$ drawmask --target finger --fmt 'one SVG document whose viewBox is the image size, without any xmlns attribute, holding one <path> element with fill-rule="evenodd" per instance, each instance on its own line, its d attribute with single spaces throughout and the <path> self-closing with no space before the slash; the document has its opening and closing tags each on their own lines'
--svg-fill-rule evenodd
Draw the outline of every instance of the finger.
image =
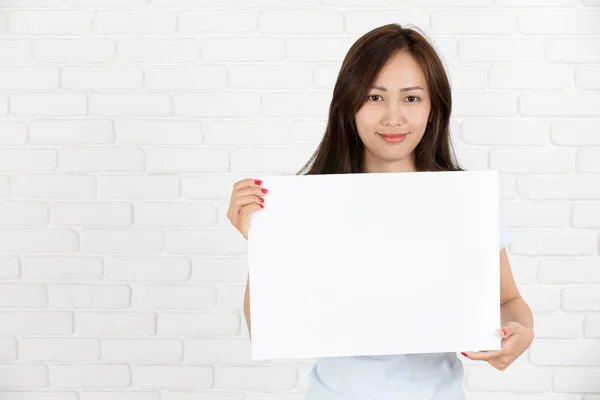
<svg viewBox="0 0 600 400">
<path fill-rule="evenodd" d="M 515 322 L 510 322 L 504 326 L 499 330 L 501 338 L 507 338 L 517 333 L 518 333 L 520 326 L 521 325 Z"/>
<path fill-rule="evenodd" d="M 263 208 L 262 204 L 250 204 L 243 207 L 240 213 L 240 220 L 244 220 L 248 219 L 250 213 L 256 211 L 263 209 Z"/>
<path fill-rule="evenodd" d="M 494 359 L 503 355 L 504 355 L 503 351 L 501 350 L 499 351 L 492 351 L 470 352 L 462 352 L 461 354 L 466 357 L 472 360 L 477 360 L 486 361 Z"/>
<path fill-rule="evenodd" d="M 251 187 L 257 187 L 261 185 L 262 185 L 262 181 L 254 178 L 247 178 L 234 183 L 232 192 L 235 192 L 241 189 Z"/>
<path fill-rule="evenodd" d="M 266 195 L 267 189 L 262 188 L 258 187 L 251 187 L 249 188 L 245 188 L 233 193 L 231 198 L 230 205 L 230 219 L 238 216 L 241 211 L 241 207 L 256 202 L 261 203 L 265 202 L 262 197 Z"/>
</svg>

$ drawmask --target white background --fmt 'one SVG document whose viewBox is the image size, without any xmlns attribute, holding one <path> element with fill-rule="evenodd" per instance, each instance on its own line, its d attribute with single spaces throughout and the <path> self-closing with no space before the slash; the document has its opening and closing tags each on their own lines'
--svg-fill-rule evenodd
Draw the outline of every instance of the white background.
<svg viewBox="0 0 600 400">
<path fill-rule="evenodd" d="M 503 373 L 481 362 L 466 361 L 466 390 L 476 400 L 599 400 L 600 389 L 600 2 L 593 0 L 456 0 L 450 1 L 411 0 L 0 0 L 0 375 L 0 399 L 39 400 L 297 400 L 302 399 L 311 363 L 251 362 L 249 344 L 241 310 L 246 272 L 246 243 L 225 217 L 233 181 L 264 173 L 293 173 L 302 166 L 322 136 L 335 76 L 348 47 L 371 28 L 391 22 L 414 23 L 431 35 L 448 65 L 453 87 L 453 132 L 462 164 L 468 169 L 500 170 L 502 208 L 513 237 L 509 254 L 520 289 L 535 312 L 536 340 L 528 352 Z"/>
</svg>

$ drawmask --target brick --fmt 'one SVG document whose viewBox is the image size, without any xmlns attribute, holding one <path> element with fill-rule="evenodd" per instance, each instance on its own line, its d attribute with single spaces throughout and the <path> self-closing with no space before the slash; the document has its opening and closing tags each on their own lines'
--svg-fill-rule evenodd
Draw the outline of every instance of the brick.
<svg viewBox="0 0 600 400">
<path fill-rule="evenodd" d="M 271 145 L 290 144 L 292 140 L 290 125 L 285 120 L 273 120 L 263 121 L 257 120 L 239 121 L 213 121 L 205 123 L 204 143 L 208 145 L 226 145 L 230 146 L 251 145 Z"/>
<path fill-rule="evenodd" d="M 141 172 L 145 170 L 145 158 L 143 150 L 138 148 L 116 147 L 105 147 L 107 148 L 62 147 L 60 154 L 60 161 L 58 167 L 58 171 L 69 172 Z"/>
<path fill-rule="evenodd" d="M 212 337 L 233 336 L 240 330 L 240 317 L 238 313 L 186 312 L 159 312 L 157 321 L 158 325 L 158 335 L 173 336 L 198 337 Z"/>
<path fill-rule="evenodd" d="M 259 24 L 259 28 L 260 32 L 270 34 L 329 34 L 342 33 L 344 29 L 344 16 L 341 11 L 334 9 L 317 9 L 311 10 L 307 9 L 305 10 L 263 10 L 260 15 Z M 304 23 L 307 20 L 312 22 L 309 24 Z"/>
<path fill-rule="evenodd" d="M 544 148 L 542 149 L 491 149 L 489 156 L 489 163 L 491 168 L 505 173 L 549 173 L 557 174 L 562 173 L 567 174 L 573 172 L 575 168 L 576 154 L 575 149 L 563 148 Z"/>
<path fill-rule="evenodd" d="M 516 94 L 508 92 L 490 92 L 488 93 L 458 92 L 454 95 L 453 104 L 453 112 L 454 116 L 459 117 L 483 116 L 488 117 L 514 117 L 517 113 L 517 98 Z"/>
<path fill-rule="evenodd" d="M 462 62 L 542 62 L 544 55 L 544 43 L 543 39 L 539 38 L 517 37 L 519 38 L 501 37 L 463 37 L 458 42 L 458 59 Z"/>
<path fill-rule="evenodd" d="M 255 116 L 259 111 L 261 102 L 259 93 L 241 92 L 226 92 L 212 93 L 209 92 L 205 93 L 176 93 L 174 96 L 174 109 L 176 115 L 188 117 L 240 117 Z"/>
<path fill-rule="evenodd" d="M 577 168 L 579 172 L 586 173 L 600 173 L 600 153 L 599 149 L 591 148 L 583 148 L 579 150 L 577 157 Z"/>
<path fill-rule="evenodd" d="M 80 311 L 75 314 L 75 333 L 79 336 L 143 336 L 154 335 L 156 332 L 156 318 L 153 312 L 123 312 L 119 311 L 111 312 L 92 312 Z"/>
<path fill-rule="evenodd" d="M 324 136 L 326 128 L 326 122 L 317 120 L 318 121 L 309 120 L 311 121 L 295 121 L 292 126 L 292 130 L 293 140 L 295 144 L 310 144 L 317 145 L 321 141 Z"/>
<path fill-rule="evenodd" d="M 145 366 L 138 365 L 132 366 L 133 386 L 139 388 L 168 389 L 210 389 L 213 385 L 213 371 L 211 366 L 181 366 L 177 365 L 161 366 Z"/>
<path fill-rule="evenodd" d="M 72 313 L 68 312 L 0 312 L 0 334 L 25 336 L 28 335 L 70 335 L 73 331 L 73 318 Z"/>
<path fill-rule="evenodd" d="M 190 260 L 186 257 L 158 256 L 149 256 L 145 257 L 133 256 L 110 256 L 105 258 L 105 275 L 107 280 L 125 281 L 156 282 L 183 281 L 187 280 L 190 274 Z"/>
<path fill-rule="evenodd" d="M 113 143 L 115 138 L 111 121 L 105 120 L 36 120 L 30 122 L 30 130 L 28 143 L 33 144 L 106 144 Z"/>
<path fill-rule="evenodd" d="M 0 64 L 29 64 L 32 60 L 32 45 L 30 40 L 26 39 L 4 39 L 0 41 Z M 0 22 L 0 32 L 2 30 L 3 22 Z M 0 15 L 0 21 L 3 21 L 3 15 Z M 4 2 L 2 6 L 5 6 Z M 5 25 L 4 30 L 5 32 Z"/>
<path fill-rule="evenodd" d="M 163 232 L 158 230 L 148 229 L 85 229 L 80 232 L 81 247 L 81 251 L 86 252 L 111 253 L 157 253 L 163 250 L 164 244 Z"/>
<path fill-rule="evenodd" d="M 44 281 L 65 280 L 95 280 L 102 279 L 103 269 L 103 262 L 101 257 L 85 256 L 30 256 L 26 255 L 22 257 L 21 278 L 29 280 L 40 280 Z"/>
<path fill-rule="evenodd" d="M 25 117 L 32 116 L 53 116 L 57 117 L 80 116 L 87 115 L 87 96 L 83 93 L 65 93 L 58 92 L 56 93 L 13 93 L 10 97 L 10 107 L 12 115 Z"/>
<path fill-rule="evenodd" d="M 202 33 L 206 32 L 215 33 L 237 33 L 252 32 L 258 29 L 258 13 L 254 11 L 242 10 L 220 10 L 203 10 L 199 11 L 193 10 L 187 11 L 183 11 L 179 14 L 178 25 L 178 31 L 186 33 Z"/>
<path fill-rule="evenodd" d="M 326 116 L 326 112 L 331 101 L 331 93 L 327 91 L 305 91 L 301 92 L 267 92 L 262 94 L 262 115 L 270 117 L 315 117 L 322 118 Z"/>
<path fill-rule="evenodd" d="M 121 90 L 128 89 L 133 90 L 142 88 L 143 74 L 143 69 L 138 67 L 110 66 L 95 67 L 89 66 L 73 66 L 63 68 L 61 74 L 61 87 L 65 89 L 78 90 L 92 90 L 96 91 L 111 90 Z"/>
<path fill-rule="evenodd" d="M 18 279 L 20 274 L 20 264 L 18 256 L 0 256 L 0 280 Z"/>
<path fill-rule="evenodd" d="M 584 333 L 585 338 L 592 338 L 596 339 L 600 338 L 600 315 L 586 315 L 584 321 L 583 327 Z"/>
<path fill-rule="evenodd" d="M 529 286 L 521 285 L 519 289 L 523 298 L 528 303 L 533 313 L 556 312 L 560 311 L 561 299 L 561 287 L 545 286 L 541 286 L 533 285 Z"/>
<path fill-rule="evenodd" d="M 543 366 L 597 366 L 600 355 L 600 342 L 584 341 L 552 341 L 551 340 L 536 340 L 529 349 L 531 362 L 536 365 Z"/>
<path fill-rule="evenodd" d="M 113 391 L 84 391 L 80 392 L 79 396 L 79 400 L 105 400 L 108 394 L 111 400 L 161 400 L 161 392 L 154 392 L 146 391 L 148 392 L 136 391 L 126 391 L 120 392 L 112 390 Z"/>
<path fill-rule="evenodd" d="M 524 257 L 516 256 L 511 254 L 509 257 L 511 267 L 515 280 L 518 285 L 523 284 L 533 284 L 537 283 L 538 259 L 533 257 Z"/>
<path fill-rule="evenodd" d="M 511 233 L 512 239 L 510 246 L 511 252 L 521 255 L 533 255 L 560 256 L 597 255 L 598 238 L 596 233 L 592 233 L 568 231 L 563 232 L 557 231 L 542 231 L 536 232 L 516 231 Z"/>
<path fill-rule="evenodd" d="M 102 340 L 103 356 L 103 360 L 109 362 L 148 363 L 175 363 L 181 360 L 183 355 L 183 346 L 180 340 L 170 339 L 122 339 L 108 338 Z"/>
<path fill-rule="evenodd" d="M 182 179 L 183 198 L 208 200 L 225 199 L 229 200 L 233 189 L 235 182 L 248 178 L 247 176 L 238 174 L 239 175 L 226 175 L 210 174 L 212 175 L 184 176 Z"/>
<path fill-rule="evenodd" d="M 575 72 L 575 82 L 577 87 L 584 89 L 600 89 L 600 80 L 598 77 L 600 74 L 600 69 L 596 66 L 589 66 L 585 67 L 578 67 Z"/>
<path fill-rule="evenodd" d="M 241 61 L 246 62 L 261 61 L 279 61 L 284 59 L 285 55 L 285 44 L 284 40 L 276 38 L 208 38 L 203 42 L 202 49 L 202 56 L 203 60 L 212 62 L 223 61 Z"/>
<path fill-rule="evenodd" d="M 5 198 L 10 196 L 11 189 L 10 178 L 9 176 L 1 175 L 0 176 L 0 198 Z"/>
<path fill-rule="evenodd" d="M 573 284 L 600 283 L 600 260 L 593 258 L 571 259 L 562 259 L 553 259 L 543 260 L 540 262 L 538 276 L 540 283 L 547 284 Z"/>
<path fill-rule="evenodd" d="M 17 338 L 0 338 L 0 361 L 4 362 L 5 361 L 16 361 L 18 357 L 17 346 Z"/>
<path fill-rule="evenodd" d="M 39 284 L 20 284 L 13 283 L 9 284 L 0 284 L 0 308 L 45 308 L 49 305 L 47 300 L 48 296 L 45 285 Z"/>
<path fill-rule="evenodd" d="M 233 65 L 229 70 L 229 83 L 232 88 L 241 89 L 307 89 L 312 86 L 313 76 L 313 71 L 311 66 L 307 65 L 263 65 Z"/>
<path fill-rule="evenodd" d="M 172 103 L 170 94 L 164 93 L 95 93 L 90 96 L 90 115 L 95 116 L 114 117 L 119 116 L 130 117 L 149 116 L 147 117 L 168 116 L 172 116 Z"/>
<path fill-rule="evenodd" d="M 220 389 L 257 390 L 257 389 L 270 391 L 275 390 L 285 390 L 294 388 L 297 381 L 297 373 L 296 368 L 284 366 L 215 366 L 215 387 Z"/>
<path fill-rule="evenodd" d="M 100 360 L 101 351 L 100 350 L 100 340 L 96 338 L 19 338 L 19 359 L 26 361 L 66 362 L 87 361 L 93 361 Z"/>
<path fill-rule="evenodd" d="M 268 148 L 239 148 L 232 151 L 231 171 L 238 173 L 250 173 L 254 174 L 261 173 L 295 173 L 309 160 L 314 151 L 312 147 L 281 147 L 277 148 L 272 147 Z"/>
<path fill-rule="evenodd" d="M 509 34 L 516 33 L 517 23 L 515 13 L 507 11 L 495 10 L 437 10 L 431 13 L 431 26 L 432 32 L 440 34 L 476 34 L 480 35 L 493 34 Z"/>
<path fill-rule="evenodd" d="M 500 64 L 492 65 L 488 72 L 489 88 L 494 89 L 535 90 L 560 90 L 570 88 L 573 84 L 575 72 L 573 66 L 555 65 L 551 64 L 541 65 L 539 63 L 533 64 Z"/>
<path fill-rule="evenodd" d="M 555 315 L 547 315 L 539 314 L 534 316 L 534 330 L 536 339 L 578 339 L 582 337 L 583 327 L 584 324 L 583 315 L 563 315 L 559 314 Z"/>
<path fill-rule="evenodd" d="M 600 61 L 600 38 L 575 37 L 571 38 L 566 37 L 554 38 L 551 37 L 546 40 L 544 49 L 547 61 L 554 62 L 579 63 L 588 63 Z"/>
<path fill-rule="evenodd" d="M 180 148 L 161 148 L 155 147 L 146 149 L 146 157 L 147 167 L 150 171 L 169 172 L 201 172 L 212 173 L 225 172 L 229 171 L 230 155 L 229 149 L 204 148 Z"/>
<path fill-rule="evenodd" d="M 585 92 L 577 92 L 570 91 L 558 93 L 548 93 L 530 92 L 522 93 L 519 97 L 519 112 L 525 116 L 554 117 L 587 117 L 600 116 L 600 110 L 593 105 L 600 103 L 600 92 L 595 92 L 591 91 Z"/>
<path fill-rule="evenodd" d="M 600 145 L 600 119 L 562 119 L 552 121 L 551 129 L 552 141 L 561 146 L 575 146 L 596 145 Z"/>
<path fill-rule="evenodd" d="M 91 39 L 83 38 L 53 38 L 51 39 L 39 39 L 34 42 L 33 51 L 33 58 L 35 61 L 52 63 L 72 63 L 89 62 L 102 63 L 112 61 L 115 52 L 116 46 L 114 39 L 104 38 Z"/>
<path fill-rule="evenodd" d="M 224 258 L 204 258 L 194 257 L 192 260 L 192 266 L 191 281 L 208 282 L 245 282 L 248 274 L 248 261 L 246 257 Z"/>
<path fill-rule="evenodd" d="M 0 388 L 9 388 L 13 389 L 20 388 L 43 388 L 48 386 L 49 378 L 48 366 L 36 364 L 5 364 L 0 366 Z"/>
<path fill-rule="evenodd" d="M 190 339 L 185 342 L 185 361 L 193 363 L 210 364 L 245 363 L 252 363 L 250 341 L 246 338 L 230 338 L 222 339 Z"/>
<path fill-rule="evenodd" d="M 33 228 L 9 228 L 4 229 L 0 229 L 0 252 L 11 253 L 54 253 L 77 252 L 79 247 L 78 237 L 77 233 L 69 229 L 63 229 L 43 228 L 39 229 Z"/>
<path fill-rule="evenodd" d="M 50 199 L 73 200 L 96 199 L 97 188 L 96 180 L 93 176 L 80 174 L 76 175 L 64 174 L 19 174 L 14 177 L 13 182 L 13 197 L 18 198 L 35 198 Z"/>
<path fill-rule="evenodd" d="M 572 312 L 575 311 L 583 312 L 587 311 L 596 312 L 600 311 L 600 285 L 587 285 L 583 286 L 567 287 L 562 290 L 562 300 L 561 304 L 563 310 Z"/>
<path fill-rule="evenodd" d="M 58 152 L 54 149 L 4 149 L 0 148 L 0 170 L 8 172 L 37 172 L 52 171 L 56 169 L 58 162 Z"/>
<path fill-rule="evenodd" d="M 166 38 L 139 39 L 135 38 L 120 40 L 116 53 L 116 61 L 126 63 L 182 63 L 198 61 L 200 58 L 200 48 L 199 44 L 195 39 L 187 38 L 176 39 Z"/>
<path fill-rule="evenodd" d="M 53 387 L 74 388 L 100 388 L 104 389 L 113 388 L 123 388 L 131 386 L 131 379 L 130 366 L 123 364 L 75 364 L 69 365 L 51 365 L 51 378 L 50 382 Z"/>
<path fill-rule="evenodd" d="M 145 202 L 134 205 L 135 219 L 135 225 L 140 226 L 181 226 L 204 227 L 215 226 L 217 223 L 217 217 L 215 208 L 211 205 L 205 204 L 175 203 L 149 203 Z"/>
<path fill-rule="evenodd" d="M 211 90 L 222 89 L 227 86 L 228 74 L 227 68 L 224 66 L 206 65 L 208 66 L 157 66 L 145 68 L 145 76 L 144 85 L 147 89 L 156 90 Z"/>
<path fill-rule="evenodd" d="M 165 232 L 165 251 L 171 254 L 190 254 L 213 255 L 239 255 L 246 254 L 247 250 L 247 242 L 244 238 L 238 231 L 232 228 L 226 230 L 222 229 L 190 230 L 179 230 L 173 229 Z"/>
<path fill-rule="evenodd" d="M 46 226 L 49 220 L 49 208 L 47 203 L 39 202 L 9 201 L 2 201 L 0 204 L 0 225 L 37 226 Z"/>
<path fill-rule="evenodd" d="M 600 368 L 577 368 L 569 367 L 567 368 L 555 368 L 553 371 L 553 383 L 552 387 L 554 391 L 559 392 L 584 393 L 600 393 Z"/>
<path fill-rule="evenodd" d="M 50 307 L 54 309 L 59 309 L 63 308 L 70 309 L 122 309 L 129 308 L 131 303 L 131 290 L 129 286 L 121 285 L 100 285 L 50 284 L 48 290 L 50 301 Z"/>
<path fill-rule="evenodd" d="M 87 202 L 83 203 L 73 202 L 54 202 L 51 206 L 51 214 L 50 223 L 54 226 L 131 226 L 133 221 L 133 214 L 131 205 L 129 203 L 107 202 Z"/>
<path fill-rule="evenodd" d="M 202 124 L 200 121 L 171 120 L 126 120 L 115 120 L 115 129 L 118 142 L 122 144 L 138 144 L 161 145 L 194 145 L 203 143 L 204 138 Z"/>
<path fill-rule="evenodd" d="M 8 66 L 0 67 L 0 90 L 9 91 L 19 91 L 38 90 L 59 91 L 59 68 L 52 66 L 22 66 L 16 67 Z"/>
<path fill-rule="evenodd" d="M 524 10 L 519 12 L 518 17 L 518 24 L 519 32 L 527 34 L 548 35 L 561 35 L 596 34 L 600 33 L 600 24 L 597 23 L 600 16 L 600 10 L 546 10 L 542 11 L 532 10 Z"/>
<path fill-rule="evenodd" d="M 174 199 L 180 197 L 180 180 L 177 175 L 155 174 L 150 175 L 108 175 L 99 177 L 99 198 L 115 200 L 119 199 L 140 200 Z"/>
<path fill-rule="evenodd" d="M 167 34 L 176 32 L 177 19 L 177 15 L 175 11 L 155 10 L 137 10 L 133 11 L 125 10 L 121 11 L 105 10 L 95 11 L 92 29 L 94 33 L 109 34 Z"/>
<path fill-rule="evenodd" d="M 542 369 L 534 367 L 520 366 L 517 368 L 509 366 L 506 370 L 501 371 L 491 368 L 481 368 L 483 367 L 471 368 L 466 374 L 466 386 L 472 390 L 503 391 L 533 393 L 546 391 L 550 391 L 552 387 L 552 371 L 548 369 Z"/>
<path fill-rule="evenodd" d="M 304 62 L 308 61 L 313 62 L 325 62 L 329 61 L 338 63 L 346 54 L 354 42 L 351 38 L 305 37 L 292 37 L 286 41 L 286 54 L 289 61 Z M 275 43 L 270 44 L 275 48 Z"/>
<path fill-rule="evenodd" d="M 371 10 L 349 10 L 344 13 L 344 24 L 345 32 L 362 35 L 371 30 L 375 27 L 384 25 L 393 22 L 398 23 L 404 26 L 409 24 L 413 24 L 426 31 L 429 31 L 430 21 L 430 14 L 429 10 L 423 10 L 415 7 L 403 8 L 396 8 L 383 9 L 385 8 Z"/>
<path fill-rule="evenodd" d="M 212 285 L 192 285 L 188 284 L 182 285 L 168 285 L 164 284 L 160 285 L 141 285 L 133 287 L 133 295 L 132 308 L 156 310 L 173 309 L 185 309 L 208 310 L 214 309 L 217 304 L 217 289 Z"/>
<path fill-rule="evenodd" d="M 568 226 L 571 213 L 570 206 L 566 203 L 562 204 L 553 202 L 533 202 L 522 201 L 518 202 L 505 202 L 501 204 L 501 208 L 507 219 L 507 224 L 513 228 L 531 228 L 535 227 L 542 228 L 564 228 Z"/>
<path fill-rule="evenodd" d="M 548 177 L 536 176 L 530 176 L 525 178 L 521 178 L 518 183 L 519 191 L 524 198 L 535 200 L 595 200 L 600 199 L 600 174 L 588 175 L 576 175 Z"/>
<path fill-rule="evenodd" d="M 49 11 L 43 10 L 14 10 L 9 15 L 9 22 L 10 32 L 16 34 L 82 34 L 90 32 L 92 18 L 91 13 L 87 10 L 53 10 Z"/>
</svg>

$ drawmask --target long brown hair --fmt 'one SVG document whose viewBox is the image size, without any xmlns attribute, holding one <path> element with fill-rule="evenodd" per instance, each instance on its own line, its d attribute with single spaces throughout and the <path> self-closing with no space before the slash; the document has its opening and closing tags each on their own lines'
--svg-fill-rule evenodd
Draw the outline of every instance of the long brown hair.
<svg viewBox="0 0 600 400">
<path fill-rule="evenodd" d="M 398 24 L 388 24 L 372 30 L 361 37 L 352 45 L 344 59 L 334 87 L 325 134 L 313 155 L 297 174 L 308 174 L 362 173 L 364 145 L 359 137 L 355 122 L 355 116 L 362 106 L 368 93 L 369 88 L 388 59 L 402 50 L 412 56 L 423 70 L 431 97 L 431 120 L 428 124 L 421 140 L 414 150 L 416 168 L 420 171 L 463 171 L 455 157 L 451 142 L 449 125 L 452 104 L 450 84 L 442 63 L 433 46 L 425 39 L 424 35 L 411 28 L 404 28 Z"/>
</svg>

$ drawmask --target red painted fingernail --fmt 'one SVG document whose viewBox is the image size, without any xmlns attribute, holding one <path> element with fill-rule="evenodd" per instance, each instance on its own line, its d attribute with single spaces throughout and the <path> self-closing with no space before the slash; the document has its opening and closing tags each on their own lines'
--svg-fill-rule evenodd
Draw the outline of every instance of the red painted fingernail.
<svg viewBox="0 0 600 400">
<path fill-rule="evenodd" d="M 269 191 L 268 190 L 263 188 L 262 190 L 261 188 L 262 193 L 266 193 L 265 194 Z"/>
<path fill-rule="evenodd" d="M 261 208 L 264 208 L 264 205 L 263 204 L 259 204 Z"/>
<path fill-rule="evenodd" d="M 253 182 L 257 185 L 261 185 L 262 183 L 262 181 L 260 180 L 256 180 Z"/>
<path fill-rule="evenodd" d="M 461 352 L 461 354 L 466 357 L 467 357 L 467 354 L 465 352 Z"/>
<path fill-rule="evenodd" d="M 507 333 L 506 329 L 502 328 L 501 330 L 503 333 L 505 337 L 507 334 Z"/>
<path fill-rule="evenodd" d="M 262 203 L 264 203 L 264 199 L 263 198 L 259 198 L 259 201 Z"/>
</svg>

